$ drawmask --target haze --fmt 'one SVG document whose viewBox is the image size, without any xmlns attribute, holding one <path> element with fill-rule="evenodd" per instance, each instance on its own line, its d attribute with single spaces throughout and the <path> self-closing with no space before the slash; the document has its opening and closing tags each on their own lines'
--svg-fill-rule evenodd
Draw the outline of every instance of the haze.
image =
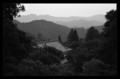
<svg viewBox="0 0 120 79">
<path fill-rule="evenodd" d="M 113 9 L 116 10 L 116 4 L 76 4 L 78 3 L 74 4 L 45 4 L 41 3 L 43 4 L 23 4 L 25 7 L 25 12 L 20 12 L 21 15 L 27 15 L 31 14 L 42 15 L 49 15 L 59 17 L 65 17 L 76 16 L 83 17 L 87 17 L 99 14 L 107 14 L 105 13 Z"/>
</svg>

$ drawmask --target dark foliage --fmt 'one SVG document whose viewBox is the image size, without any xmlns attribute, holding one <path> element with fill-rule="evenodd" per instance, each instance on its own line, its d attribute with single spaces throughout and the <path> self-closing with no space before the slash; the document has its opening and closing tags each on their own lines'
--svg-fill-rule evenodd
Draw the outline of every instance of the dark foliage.
<svg viewBox="0 0 120 79">
<path fill-rule="evenodd" d="M 80 40 L 79 39 L 78 35 L 76 30 L 72 28 L 70 31 L 69 36 L 68 34 L 67 42 L 70 43 L 76 41 Z"/>
<path fill-rule="evenodd" d="M 71 51 L 69 52 L 68 52 L 67 56 L 66 56 L 69 63 L 73 66 L 70 67 L 73 68 L 74 73 L 79 73 L 84 76 L 116 76 L 117 74 L 117 11 L 112 10 L 105 15 L 105 16 L 107 20 L 107 21 L 104 25 L 105 27 L 101 33 L 99 35 L 99 32 L 93 27 L 89 28 L 87 32 L 85 40 L 87 41 L 81 40 L 79 40 L 79 45 Z M 89 62 L 88 66 L 91 66 L 84 70 L 84 64 L 87 64 Z M 91 59 L 95 59 L 94 61 Z M 90 64 L 91 61 L 91 65 Z"/>
<path fill-rule="evenodd" d="M 100 38 L 98 37 L 100 36 L 98 30 L 93 27 L 90 27 L 87 32 L 86 37 L 86 41 L 92 40 L 96 38 Z"/>
<path fill-rule="evenodd" d="M 103 40 L 102 38 L 103 42 L 103 46 L 101 50 L 101 53 L 100 54 L 102 58 L 101 59 L 107 63 L 113 65 L 116 69 L 117 67 L 117 11 L 112 10 L 106 14 L 106 15 L 107 22 L 105 24 L 105 28 L 102 30 L 104 30 L 103 33 Z"/>
<path fill-rule="evenodd" d="M 4 67 L 3 72 L 4 70 L 4 75 L 5 75 L 13 71 L 15 69 L 11 69 L 14 67 L 8 68 L 10 67 L 9 64 L 13 65 L 14 66 L 18 65 L 21 60 L 26 57 L 27 57 L 29 51 L 32 47 L 31 48 L 32 41 L 33 40 L 26 35 L 28 34 L 22 31 L 17 28 L 16 23 L 15 25 L 12 21 L 14 16 L 15 18 L 20 11 L 24 11 L 24 7 L 18 3 L 4 3 L 3 6 L 3 41 L 4 39 L 3 44 L 3 63 Z"/>
<path fill-rule="evenodd" d="M 62 43 L 61 36 L 59 34 L 58 39 L 58 40 L 61 44 Z"/>
</svg>

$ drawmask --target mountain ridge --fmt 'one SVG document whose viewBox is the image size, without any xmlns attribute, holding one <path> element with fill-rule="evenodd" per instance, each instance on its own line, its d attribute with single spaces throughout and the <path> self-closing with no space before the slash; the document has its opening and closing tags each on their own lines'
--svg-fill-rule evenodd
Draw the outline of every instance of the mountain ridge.
<svg viewBox="0 0 120 79">
<path fill-rule="evenodd" d="M 25 15 L 18 18 L 19 17 L 15 18 L 15 19 L 21 22 L 25 22 L 23 23 L 28 22 L 30 22 L 34 20 L 42 20 L 43 19 L 44 20 L 51 21 L 58 24 L 62 25 L 72 28 L 76 27 L 75 28 L 79 27 L 83 27 L 88 28 L 92 26 L 99 26 L 104 24 L 105 20 L 105 19 L 104 15 L 96 15 L 89 17 L 79 17 L 75 16 L 67 17 L 57 17 L 49 15 L 39 15 L 31 14 L 29 15 Z"/>
<path fill-rule="evenodd" d="M 58 24 L 55 23 L 50 21 L 42 20 L 35 20 L 31 22 L 26 23 L 22 23 L 16 20 L 14 20 L 14 23 L 16 23 L 18 28 L 21 30 L 25 31 L 26 32 L 32 33 L 32 34 L 36 35 L 40 33 L 44 36 L 43 37 L 47 38 L 48 39 L 53 40 L 57 39 L 59 35 L 60 35 L 63 41 L 66 41 L 69 33 L 71 29 L 71 28 Z M 79 38 L 85 38 L 85 36 L 87 31 L 88 30 L 82 27 L 78 28 L 75 28 L 77 31 Z M 94 27 L 100 32 L 101 32 L 103 27 L 99 26 L 99 29 L 98 27 Z"/>
</svg>

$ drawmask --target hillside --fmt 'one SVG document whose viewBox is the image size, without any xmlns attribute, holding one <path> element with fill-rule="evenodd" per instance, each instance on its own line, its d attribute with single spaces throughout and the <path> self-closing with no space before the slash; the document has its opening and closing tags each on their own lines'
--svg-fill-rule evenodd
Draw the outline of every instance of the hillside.
<svg viewBox="0 0 120 79">
<path fill-rule="evenodd" d="M 53 40 L 57 39 L 59 35 L 60 35 L 63 41 L 67 41 L 66 40 L 71 28 L 65 27 L 67 26 L 60 25 L 50 21 L 42 20 L 35 20 L 30 22 L 24 23 L 20 23 L 20 22 L 15 20 L 14 22 L 17 23 L 19 29 L 20 29 L 27 32 L 37 35 L 39 33 L 41 33 L 44 37 L 48 39 Z M 80 28 L 76 28 L 79 36 L 79 38 L 85 38 L 86 33 L 86 29 L 82 27 Z M 97 28 L 98 27 L 94 27 L 99 30 L 99 29 L 100 29 L 101 31 L 101 27 Z"/>
<path fill-rule="evenodd" d="M 81 27 L 88 28 L 92 26 L 98 26 L 103 25 L 106 20 L 104 16 L 105 15 L 99 14 L 101 15 L 96 15 L 89 17 L 80 17 L 76 16 L 66 17 L 58 17 L 47 15 L 39 15 L 31 14 L 29 15 L 24 15 L 20 17 L 16 17 L 15 19 L 21 22 L 30 22 L 36 20 L 44 20 L 51 21 L 58 24 L 72 28 L 80 28 Z"/>
<path fill-rule="evenodd" d="M 54 23 L 49 21 L 41 20 L 37 20 L 30 22 L 26 23 L 22 23 L 18 22 L 20 23 L 17 22 L 18 26 L 18 28 L 24 31 L 37 35 L 39 33 L 41 33 L 44 37 L 52 40 L 57 39 L 60 34 L 62 39 L 62 40 L 66 40 L 66 38 L 70 30 L 70 28 L 57 24 Z"/>
</svg>

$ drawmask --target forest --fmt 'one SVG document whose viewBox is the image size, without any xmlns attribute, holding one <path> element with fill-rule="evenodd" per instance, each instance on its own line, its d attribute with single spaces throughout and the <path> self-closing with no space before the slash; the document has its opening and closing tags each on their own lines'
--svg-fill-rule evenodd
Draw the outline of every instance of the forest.
<svg viewBox="0 0 120 79">
<path fill-rule="evenodd" d="M 17 24 L 13 23 L 14 17 L 20 16 L 18 13 L 21 11 L 25 11 L 25 7 L 19 3 L 4 3 L 3 6 L 3 76 L 117 76 L 117 10 L 110 10 L 110 11 L 106 13 L 105 17 L 107 21 L 104 23 L 104 27 L 102 32 L 100 32 L 92 26 L 87 30 L 86 37 L 84 38 L 79 38 L 77 30 L 73 28 L 71 28 L 66 41 L 62 41 L 60 34 L 58 37 L 59 42 L 65 46 L 72 49 L 73 50 L 68 51 L 65 57 L 63 53 L 63 52 L 54 48 L 54 47 L 47 46 L 43 48 L 39 48 L 37 47 L 37 43 L 38 41 L 42 41 L 42 36 L 40 33 L 38 36 L 39 40 L 32 34 L 18 29 Z M 61 65 L 61 61 L 66 58 L 67 62 Z"/>
</svg>

